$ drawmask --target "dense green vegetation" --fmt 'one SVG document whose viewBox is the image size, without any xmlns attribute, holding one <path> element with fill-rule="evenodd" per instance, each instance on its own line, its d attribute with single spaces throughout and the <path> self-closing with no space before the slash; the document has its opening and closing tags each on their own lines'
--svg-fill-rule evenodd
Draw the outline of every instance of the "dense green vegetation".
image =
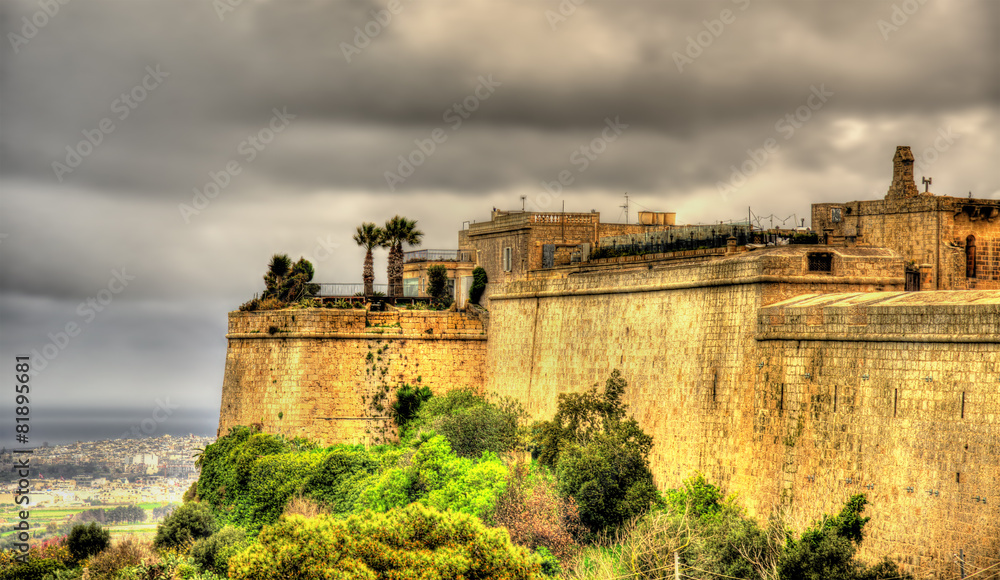
<svg viewBox="0 0 1000 580">
<path fill-rule="evenodd" d="M 441 511 L 416 503 L 385 513 L 365 512 L 344 518 L 323 515 L 312 518 L 292 515 L 265 529 L 255 544 L 230 560 L 230 577 L 239 580 L 253 580 L 265 578 L 298 578 L 305 579 L 346 578 L 366 579 L 389 578 L 484 578 L 527 579 L 540 577 L 540 563 L 523 548 L 512 545 L 507 534 L 500 529 L 488 528 L 477 518 L 451 511 Z"/>
<path fill-rule="evenodd" d="M 93 521 L 89 524 L 78 524 L 73 527 L 66 539 L 66 546 L 74 561 L 78 562 L 97 554 L 106 549 L 110 543 L 110 532 Z"/>
<path fill-rule="evenodd" d="M 473 271 L 473 282 L 470 288 L 469 301 L 474 304 L 479 304 L 481 297 L 485 290 L 488 279 L 487 273 L 485 269 L 477 266 Z"/>
<path fill-rule="evenodd" d="M 265 288 L 260 298 L 255 297 L 240 306 L 241 311 L 275 310 L 284 308 L 294 304 L 304 307 L 318 307 L 319 303 L 315 299 L 319 291 L 319 285 L 312 282 L 314 274 L 314 268 L 311 262 L 303 258 L 293 263 L 287 254 L 274 254 L 271 259 L 266 272 L 263 277 Z"/>
<path fill-rule="evenodd" d="M 622 398 L 627 383 L 616 369 L 607 381 L 604 392 L 600 394 L 595 387 L 582 393 L 559 394 L 558 409 L 554 418 L 537 426 L 534 450 L 540 464 L 555 469 L 561 493 L 574 499 L 579 507 L 582 523 L 594 534 L 615 530 L 629 520 L 647 511 L 660 501 L 649 467 L 648 456 L 654 440 L 640 429 L 635 419 L 625 419 L 626 411 Z"/>
<path fill-rule="evenodd" d="M 203 450 L 198 485 L 185 496 L 185 504 L 164 518 L 153 541 L 131 538 L 107 546 L 107 532 L 96 522 L 76 527 L 67 539 L 34 546 L 27 563 L 14 563 L 9 552 L 0 557 L 0 580 L 81 578 L 85 567 L 93 580 L 173 579 L 199 580 L 293 578 L 576 578 L 599 579 L 672 577 L 676 554 L 685 578 L 900 580 L 909 577 L 888 560 L 869 567 L 854 558 L 870 516 L 864 516 L 865 496 L 851 496 L 839 513 L 822 518 L 799 534 L 777 515 L 763 524 L 747 516 L 736 500 L 696 473 L 679 488 L 659 492 L 653 484 L 648 458 L 654 441 L 630 418 L 625 404 L 626 380 L 615 370 L 603 386 L 560 396 L 552 419 L 528 426 L 524 410 L 512 399 L 489 400 L 474 392 L 458 389 L 434 397 L 427 388 L 401 385 L 395 389 L 395 401 L 385 401 L 396 421 L 399 442 L 374 446 L 338 445 L 322 448 L 311 442 L 238 427 Z"/>
</svg>

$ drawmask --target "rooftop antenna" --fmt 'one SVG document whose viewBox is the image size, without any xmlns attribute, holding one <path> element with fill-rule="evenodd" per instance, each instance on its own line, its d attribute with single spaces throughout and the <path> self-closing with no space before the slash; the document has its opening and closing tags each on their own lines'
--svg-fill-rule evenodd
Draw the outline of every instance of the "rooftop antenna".
<svg viewBox="0 0 1000 580">
<path fill-rule="evenodd" d="M 625 192 L 624 197 L 625 197 L 625 201 L 624 205 L 620 206 L 618 206 L 624 208 L 625 211 L 626 225 L 629 223 L 629 203 L 628 196 L 627 192 Z"/>
<path fill-rule="evenodd" d="M 522 204 L 522 212 L 525 211 L 525 205 L 526 195 L 521 195 L 520 197 Z"/>
<path fill-rule="evenodd" d="M 932 182 L 932 177 L 922 177 L 922 182 L 925 186 L 925 193 L 928 193 L 929 187 L 929 186 Z"/>
</svg>

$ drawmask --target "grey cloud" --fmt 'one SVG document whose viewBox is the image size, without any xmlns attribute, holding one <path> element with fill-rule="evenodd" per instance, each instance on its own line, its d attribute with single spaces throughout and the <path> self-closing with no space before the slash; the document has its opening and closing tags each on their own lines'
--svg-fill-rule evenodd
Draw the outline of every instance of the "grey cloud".
<svg viewBox="0 0 1000 580">
<path fill-rule="evenodd" d="M 545 209 L 600 210 L 606 220 L 619 216 L 624 191 L 640 206 L 676 212 L 683 223 L 738 218 L 752 205 L 754 213 L 806 216 L 811 202 L 878 197 L 885 192 L 894 146 L 908 143 L 919 155 L 949 126 L 960 134 L 927 169 L 937 193 L 1000 196 L 995 159 L 1000 123 L 1000 4 L 987 0 L 926 2 L 886 39 L 878 28 L 902 1 L 786 2 L 676 2 L 589 0 L 553 29 L 545 17 L 560 1 L 467 3 L 411 1 L 348 63 L 342 49 L 386 2 L 245 1 L 220 21 L 211 2 L 199 0 L 153 3 L 97 0 L 68 3 L 26 44 L 0 58 L 0 234 L 0 345 L 5 353 L 39 346 L 69 321 L 79 321 L 78 305 L 107 286 L 112 269 L 126 267 L 137 278 L 46 372 L 53 413 L 63 400 L 98 400 L 140 410 L 161 393 L 178 393 L 188 407 L 211 416 L 217 404 L 225 352 L 225 313 L 260 290 L 263 268 L 274 251 L 311 257 L 321 281 L 358 281 L 363 253 L 349 238 L 355 225 L 401 213 L 420 221 L 427 247 L 454 247 L 463 220 L 487 219 L 491 206 L 518 207 L 521 194 L 537 207 L 546 183 L 568 170 L 574 181 Z M 437 127 L 448 139 L 392 192 L 383 176 Z M 61 183 L 51 167 L 107 116 L 116 127 Z M 724 199 L 718 186 L 770 137 L 781 146 L 745 185 Z M 186 222 L 178 209 L 233 160 L 241 169 L 215 199 Z M 454 132 L 442 116 L 489 75 L 501 84 Z M 823 86 L 835 94 L 786 140 L 774 123 L 804 104 L 813 87 Z M 736 18 L 680 73 L 674 58 L 727 8 Z M 619 117 L 629 128 L 583 169 L 571 156 L 599 135 L 607 117 Z M 158 65 L 170 75 L 122 120 L 111 107 Z M 239 144 L 267 127 L 275 107 L 297 117 L 250 162 Z M 34 0 L 0 3 L 4 38 L 39 8 Z M 384 277 L 385 256 L 376 255 L 376 275 Z M 99 404 L 85 414 L 103 422 Z"/>
</svg>

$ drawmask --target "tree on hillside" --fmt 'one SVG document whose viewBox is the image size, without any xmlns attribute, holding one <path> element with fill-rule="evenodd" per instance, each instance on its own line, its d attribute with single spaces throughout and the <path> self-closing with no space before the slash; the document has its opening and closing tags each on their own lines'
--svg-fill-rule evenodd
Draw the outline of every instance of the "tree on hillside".
<svg viewBox="0 0 1000 580">
<path fill-rule="evenodd" d="M 66 545 L 74 561 L 81 561 L 102 551 L 110 545 L 110 532 L 94 521 L 89 524 L 80 524 L 74 525 L 66 539 Z"/>
<path fill-rule="evenodd" d="M 353 240 L 360 246 L 365 248 L 366 252 L 363 271 L 364 293 L 365 296 L 371 296 L 374 292 L 373 248 L 383 246 L 383 239 L 385 235 L 385 231 L 373 223 L 365 221 L 362 225 L 357 227 Z"/>
<path fill-rule="evenodd" d="M 593 533 L 614 530 L 632 518 L 641 514 L 659 502 L 659 495 L 654 485 L 649 465 L 649 457 L 654 439 L 642 431 L 634 418 L 626 419 L 626 408 L 622 398 L 627 385 L 619 370 L 614 370 L 606 383 L 604 393 L 599 393 L 595 386 L 583 393 L 559 394 L 554 419 L 537 425 L 535 454 L 540 463 L 556 470 L 560 492 L 574 499 L 579 507 L 581 522 Z"/>
<path fill-rule="evenodd" d="M 404 243 L 411 246 L 419 245 L 424 234 L 416 228 L 416 220 L 410 220 L 404 217 L 397 215 L 386 221 L 384 228 L 385 234 L 382 245 L 389 249 L 388 273 L 389 287 L 389 296 L 402 296 L 403 248 Z"/>
<path fill-rule="evenodd" d="M 273 298 L 283 302 L 295 302 L 303 298 L 315 296 L 319 290 L 319 284 L 310 283 L 314 275 L 314 269 L 311 263 L 303 258 L 293 264 L 287 254 L 274 254 L 268 266 L 268 270 L 264 277 L 266 289 L 262 295 L 262 299 Z"/>
</svg>

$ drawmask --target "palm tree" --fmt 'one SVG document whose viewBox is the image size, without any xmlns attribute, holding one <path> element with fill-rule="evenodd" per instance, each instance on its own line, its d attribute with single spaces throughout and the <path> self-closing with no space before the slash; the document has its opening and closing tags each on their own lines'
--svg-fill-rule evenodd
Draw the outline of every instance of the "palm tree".
<svg viewBox="0 0 1000 580">
<path fill-rule="evenodd" d="M 385 234 L 384 230 L 373 223 L 365 221 L 362 225 L 357 227 L 356 232 L 353 238 L 358 245 L 366 249 L 363 273 L 364 293 L 365 297 L 373 295 L 374 290 L 373 286 L 374 280 L 373 257 L 373 249 L 382 246 Z"/>
<path fill-rule="evenodd" d="M 404 217 L 397 215 L 386 221 L 384 228 L 385 234 L 382 245 L 390 250 L 389 254 L 388 267 L 389 290 L 388 295 L 397 297 L 402 295 L 403 252 L 402 248 L 405 243 L 411 246 L 419 245 L 424 234 L 416 228 L 417 220 L 410 220 Z"/>
<path fill-rule="evenodd" d="M 291 271 L 293 266 L 292 262 L 287 254 L 274 254 L 268 266 L 268 269 L 264 277 L 266 288 L 261 298 L 269 298 L 267 297 L 279 298 L 287 276 Z"/>
<path fill-rule="evenodd" d="M 261 299 L 273 298 L 283 302 L 294 302 L 306 297 L 315 296 L 319 290 L 319 285 L 311 282 L 314 275 L 314 269 L 311 263 L 303 258 L 293 264 L 287 254 L 274 254 L 268 266 L 268 270 L 264 277 L 266 287 Z"/>
</svg>

